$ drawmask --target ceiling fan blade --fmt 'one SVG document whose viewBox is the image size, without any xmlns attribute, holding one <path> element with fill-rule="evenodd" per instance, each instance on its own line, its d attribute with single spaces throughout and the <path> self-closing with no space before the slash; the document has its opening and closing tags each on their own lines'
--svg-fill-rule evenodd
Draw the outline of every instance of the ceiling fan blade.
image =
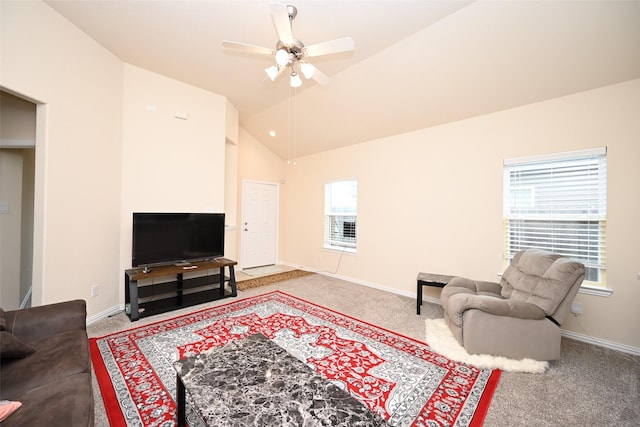
<svg viewBox="0 0 640 427">
<path fill-rule="evenodd" d="M 288 10 L 286 5 L 279 3 L 270 3 L 270 6 L 272 14 L 272 19 L 280 41 L 287 46 L 291 46 L 293 43 L 293 39 L 291 25 Z"/>
<path fill-rule="evenodd" d="M 236 42 L 231 41 L 223 40 L 222 44 L 224 48 L 232 49 L 238 51 L 256 54 L 273 55 L 275 54 L 275 50 L 264 47 L 248 44 Z"/>
<path fill-rule="evenodd" d="M 320 71 L 316 68 L 316 69 L 313 75 L 312 74 L 312 79 L 316 81 L 319 84 L 325 86 L 323 85 L 328 85 L 330 82 L 330 78 L 325 74 Z"/>
<path fill-rule="evenodd" d="M 304 47 L 302 51 L 305 57 L 314 57 L 354 50 L 355 45 L 354 40 L 350 37 L 345 37 L 339 39 L 323 42 Z"/>
<path fill-rule="evenodd" d="M 307 61 L 302 61 L 300 64 L 300 71 L 306 79 L 312 79 L 322 85 L 327 85 L 331 79 L 329 77 Z"/>
</svg>

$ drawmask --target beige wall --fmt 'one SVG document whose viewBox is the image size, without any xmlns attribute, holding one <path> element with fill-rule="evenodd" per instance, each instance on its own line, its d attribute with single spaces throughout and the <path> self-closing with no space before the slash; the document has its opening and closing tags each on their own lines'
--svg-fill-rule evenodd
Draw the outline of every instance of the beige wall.
<svg viewBox="0 0 640 427">
<path fill-rule="evenodd" d="M 226 98 L 131 65 L 124 64 L 124 109 L 122 171 L 121 261 L 120 272 L 131 266 L 132 212 L 224 212 Z M 124 300 L 123 278 L 119 287 L 122 291 L 120 301 Z M 176 113 L 181 116 L 186 115 L 186 120 L 175 117 Z"/>
<path fill-rule="evenodd" d="M 0 202 L 7 211 L 0 214 L 0 306 L 7 310 L 20 308 L 21 237 L 22 207 L 22 182 L 23 160 L 22 150 L 0 148 Z"/>
<path fill-rule="evenodd" d="M 0 86 L 38 103 L 36 139 L 35 201 L 33 305 L 78 298 L 87 298 L 89 312 L 94 313 L 112 305 L 117 299 L 116 283 L 121 274 L 118 270 L 120 222 L 120 178 L 122 99 L 122 62 L 42 2 L 0 2 L 0 41 L 1 45 Z M 90 287 L 95 284 L 102 286 L 100 298 L 90 299 Z"/>
<path fill-rule="evenodd" d="M 20 247 L 21 251 L 20 264 L 20 300 L 23 302 L 31 289 L 33 278 L 33 243 L 34 231 L 33 227 L 34 221 L 34 202 L 35 168 L 35 148 L 26 148 L 21 150 L 23 159 L 22 166 L 22 209 L 21 242 Z"/>
<path fill-rule="evenodd" d="M 296 166 L 289 166 L 241 129 L 238 138 L 238 179 L 281 183 L 280 260 L 318 270 L 333 271 L 339 264 L 338 275 L 413 296 L 417 271 L 432 271 L 493 280 L 502 269 L 502 160 L 506 158 L 603 146 L 609 149 L 608 284 L 614 293 L 610 298 L 578 295 L 585 309 L 579 325 L 570 317 L 567 330 L 640 348 L 640 336 L 634 326 L 640 324 L 640 313 L 634 305 L 640 298 L 638 279 L 640 194 L 635 187 L 640 180 L 640 126 L 640 81 L 635 81 L 298 159 Z M 87 298 L 89 315 L 99 313 L 122 302 L 122 271 L 130 261 L 130 213 L 134 210 L 216 210 L 224 208 L 225 99 L 131 66 L 127 66 L 41 2 L 0 2 L 0 86 L 38 102 L 35 198 L 34 305 L 75 298 Z M 328 180 L 356 177 L 359 182 L 358 255 L 343 255 L 322 250 L 323 185 Z M 90 289 L 95 284 L 101 285 L 99 298 L 90 298 Z M 191 117 L 182 123 L 171 115 L 178 111 Z"/>
<path fill-rule="evenodd" d="M 0 215 L 0 306 L 6 309 L 17 309 L 30 289 L 32 276 L 33 230 L 33 205 L 34 151 L 36 136 L 36 106 L 32 103 L 0 90 L 0 202 L 3 206 L 3 211 Z"/>
<path fill-rule="evenodd" d="M 28 294 L 31 287 L 32 279 L 33 247 L 33 223 L 34 215 L 33 211 L 35 148 L 0 148 L 0 201 L 2 208 L 0 215 L 0 306 L 5 309 L 15 309 L 19 307 Z"/>
<path fill-rule="evenodd" d="M 1 2 L 2 62 L 0 87 L 37 102 L 35 194 L 34 305 L 76 298 L 87 299 L 89 317 L 113 310 L 123 299 L 123 270 L 131 265 L 131 212 L 136 211 L 224 211 L 225 149 L 225 130 L 234 117 L 228 111 L 226 98 L 121 62 L 42 2 Z M 99 285 L 99 296 L 92 298 L 90 288 Z M 173 116 L 187 114 L 187 121 Z"/>
<path fill-rule="evenodd" d="M 282 260 L 283 247 L 282 240 L 285 227 L 287 223 L 286 216 L 283 210 L 283 205 L 287 192 L 287 185 L 284 180 L 286 172 L 286 162 L 281 159 L 263 145 L 254 137 L 240 127 L 239 132 L 238 157 L 238 194 L 237 199 L 238 207 L 236 235 L 237 251 L 239 264 L 242 265 L 241 259 L 242 249 L 241 241 L 242 239 L 242 181 L 255 181 L 279 184 L 279 195 L 280 199 L 279 212 L 280 228 L 279 233 L 279 252 L 278 257 Z"/>
<path fill-rule="evenodd" d="M 225 145 L 225 199 L 224 203 L 225 221 L 225 257 L 234 260 L 238 260 L 237 243 L 237 217 L 238 175 L 238 147 L 237 142 L 232 142 L 227 137 Z M 237 139 L 238 127 L 236 124 L 236 141 Z"/>
<path fill-rule="evenodd" d="M 0 92 L 0 147 L 11 146 L 35 146 L 36 114 L 36 107 L 33 103 L 17 97 L 5 92 Z"/>
<path fill-rule="evenodd" d="M 226 229 L 225 236 L 225 257 L 234 260 L 238 260 L 237 223 L 238 205 L 237 201 L 238 193 L 238 156 L 239 114 L 236 108 L 227 100 L 226 106 L 225 147 L 225 176 L 224 180 L 225 192 L 224 210 L 226 215 L 225 220 Z"/>
<path fill-rule="evenodd" d="M 361 144 L 298 159 L 297 166 L 287 168 L 281 239 L 282 259 L 291 264 L 332 272 L 340 265 L 336 275 L 414 296 L 416 273 L 423 271 L 466 276 L 493 281 L 503 269 L 502 162 L 506 158 L 608 146 L 608 228 L 607 233 L 608 285 L 613 291 L 611 298 L 579 294 L 576 300 L 584 302 L 584 314 L 579 319 L 580 325 L 571 317 L 565 326 L 567 330 L 630 346 L 640 347 L 640 337 L 635 326 L 640 324 L 640 312 L 635 305 L 640 299 L 640 281 L 636 279 L 640 257 L 640 193 L 636 185 L 640 182 L 640 125 L 640 79 L 629 82 L 480 117 Z M 322 249 L 323 217 L 323 188 L 326 181 L 354 177 L 358 179 L 358 255 L 341 254 Z M 439 291 L 428 289 L 428 295 L 439 298 Z"/>
</svg>

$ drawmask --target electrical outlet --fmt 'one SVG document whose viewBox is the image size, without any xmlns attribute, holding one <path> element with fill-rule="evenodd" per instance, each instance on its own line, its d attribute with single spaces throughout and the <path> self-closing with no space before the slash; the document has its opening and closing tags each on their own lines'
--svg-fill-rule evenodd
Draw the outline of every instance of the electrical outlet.
<svg viewBox="0 0 640 427">
<path fill-rule="evenodd" d="M 91 287 L 91 296 L 93 297 L 97 297 L 99 294 L 99 285 L 95 285 Z"/>
<path fill-rule="evenodd" d="M 571 306 L 571 312 L 575 315 L 582 315 L 583 313 L 583 306 L 581 302 L 573 302 Z"/>
</svg>

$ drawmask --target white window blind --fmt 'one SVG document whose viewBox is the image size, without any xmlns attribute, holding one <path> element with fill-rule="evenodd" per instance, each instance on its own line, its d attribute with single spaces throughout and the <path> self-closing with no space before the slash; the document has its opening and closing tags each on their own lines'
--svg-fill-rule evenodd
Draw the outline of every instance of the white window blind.
<svg viewBox="0 0 640 427">
<path fill-rule="evenodd" d="M 587 272 L 585 280 L 604 286 L 606 266 L 606 181 L 607 172 L 606 148 L 526 158 L 506 160 L 504 166 L 504 205 L 506 257 L 509 261 L 518 251 L 528 248 L 544 249 L 570 257 L 585 264 Z"/>
<path fill-rule="evenodd" d="M 325 248 L 342 250 L 355 251 L 357 246 L 357 180 L 346 180 L 342 181 L 336 181 L 325 184 L 324 241 Z"/>
</svg>

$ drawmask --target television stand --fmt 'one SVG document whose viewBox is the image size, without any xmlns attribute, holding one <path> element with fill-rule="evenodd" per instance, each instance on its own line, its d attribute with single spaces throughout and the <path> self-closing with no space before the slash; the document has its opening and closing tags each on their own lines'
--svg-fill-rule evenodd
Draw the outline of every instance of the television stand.
<svg viewBox="0 0 640 427">
<path fill-rule="evenodd" d="M 131 321 L 137 321 L 141 317 L 145 317 L 224 298 L 237 296 L 237 291 L 234 267 L 238 262 L 222 258 L 218 258 L 213 260 L 190 263 L 186 265 L 175 265 L 157 266 L 150 269 L 138 268 L 129 269 L 125 271 L 125 311 Z M 169 281 L 154 283 L 155 278 L 169 278 Z M 229 269 L 229 275 L 225 276 L 225 268 Z M 230 292 L 225 289 L 228 283 Z"/>
</svg>

